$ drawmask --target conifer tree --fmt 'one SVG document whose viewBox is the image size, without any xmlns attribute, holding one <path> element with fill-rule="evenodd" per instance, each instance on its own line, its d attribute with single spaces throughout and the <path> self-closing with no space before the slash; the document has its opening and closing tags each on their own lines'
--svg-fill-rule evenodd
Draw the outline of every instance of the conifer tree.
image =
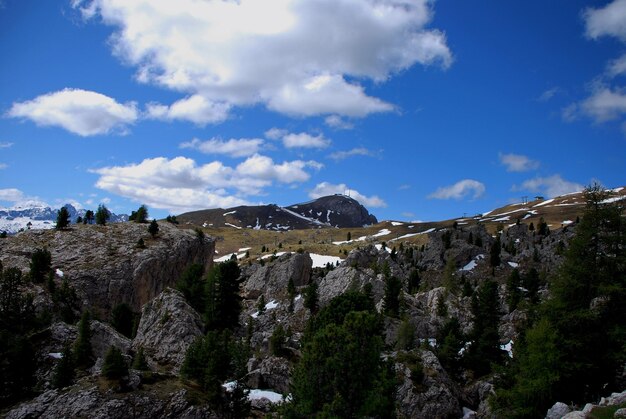
<svg viewBox="0 0 626 419">
<path fill-rule="evenodd" d="M 124 377 L 128 376 L 129 371 L 128 366 L 119 348 L 113 345 L 109 347 L 103 362 L 102 371 L 102 375 L 111 380 L 117 380 L 121 381 Z"/>
<path fill-rule="evenodd" d="M 31 257 L 30 266 L 30 274 L 31 280 L 35 283 L 42 283 L 47 276 L 51 269 L 51 255 L 49 251 L 45 249 L 36 249 L 33 253 Z"/>
<path fill-rule="evenodd" d="M 111 215 L 109 211 L 104 204 L 100 204 L 96 212 L 95 217 L 96 224 L 104 226 L 108 220 L 109 220 Z"/>
<path fill-rule="evenodd" d="M 95 218 L 94 212 L 92 210 L 88 210 L 85 212 L 85 216 L 83 222 L 85 224 L 92 224 Z"/>
<path fill-rule="evenodd" d="M 237 326 L 241 309 L 241 298 L 239 294 L 239 289 L 240 285 L 239 280 L 240 270 L 236 261 L 232 260 L 215 265 L 209 273 L 206 283 L 206 307 L 205 316 L 208 330 L 216 330 L 231 329 Z"/>
<path fill-rule="evenodd" d="M 90 313 L 86 310 L 82 315 L 78 327 L 78 337 L 74 345 L 74 357 L 77 367 L 85 369 L 91 365 L 93 356 L 91 343 Z"/>
<path fill-rule="evenodd" d="M 158 233 L 159 231 L 159 227 L 157 222 L 156 219 L 153 219 L 150 224 L 148 228 L 148 231 L 150 235 L 154 238 Z"/>
<path fill-rule="evenodd" d="M 383 304 L 385 314 L 391 317 L 398 317 L 400 313 L 400 294 L 402 290 L 402 284 L 400 280 L 395 276 L 391 276 L 386 279 L 385 284 Z"/>
<path fill-rule="evenodd" d="M 64 205 L 62 208 L 58 210 L 57 215 L 56 224 L 55 228 L 58 230 L 62 230 L 67 228 L 69 226 L 70 222 L 70 215 L 67 208 Z"/>
<path fill-rule="evenodd" d="M 72 384 L 75 376 L 75 368 L 74 357 L 70 345 L 66 345 L 62 353 L 61 359 L 60 359 L 55 367 L 52 379 L 52 386 L 55 388 L 61 388 L 66 387 Z"/>
</svg>

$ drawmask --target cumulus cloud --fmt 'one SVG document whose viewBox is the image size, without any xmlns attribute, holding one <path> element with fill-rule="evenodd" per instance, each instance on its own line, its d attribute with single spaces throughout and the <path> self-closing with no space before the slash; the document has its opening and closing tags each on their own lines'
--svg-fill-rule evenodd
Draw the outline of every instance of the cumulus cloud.
<svg viewBox="0 0 626 419">
<path fill-rule="evenodd" d="M 392 111 L 394 106 L 367 93 L 361 82 L 369 80 L 384 82 L 395 74 L 416 64 L 449 67 L 453 60 L 444 32 L 428 27 L 433 15 L 431 0 L 415 0 L 408 2 L 393 0 L 280 0 L 268 2 L 253 0 L 227 1 L 206 1 L 180 0 L 174 7 L 169 0 L 122 1 L 118 0 L 73 0 L 72 5 L 81 12 L 85 19 L 98 19 L 115 29 L 110 41 L 114 55 L 137 69 L 136 78 L 141 82 L 154 84 L 191 95 L 171 106 L 155 104 L 148 112 L 151 116 L 168 119 L 188 119 L 200 124 L 218 122 L 226 118 L 232 107 L 262 104 L 273 110 L 286 114 L 304 116 L 326 114 L 363 117 L 371 113 Z"/>
<path fill-rule="evenodd" d="M 531 159 L 524 155 L 512 154 L 514 153 L 506 154 L 500 153 L 499 158 L 502 165 L 506 166 L 508 172 L 522 172 L 537 169 L 540 164 L 539 162 Z"/>
<path fill-rule="evenodd" d="M 587 36 L 592 39 L 596 39 L 603 36 L 612 36 L 626 42 L 626 0 L 615 0 L 601 8 L 596 9 L 592 8 L 588 8 L 584 11 L 583 15 L 585 22 Z"/>
<path fill-rule="evenodd" d="M 435 192 L 428 196 L 429 198 L 436 199 L 461 199 L 466 197 L 467 195 L 472 194 L 472 198 L 475 199 L 483 195 L 485 191 L 485 185 L 478 181 L 470 179 L 464 179 L 452 185 L 438 188 Z"/>
<path fill-rule="evenodd" d="M 43 201 L 37 197 L 27 195 L 19 189 L 13 188 L 6 188 L 4 189 L 0 189 L 0 201 L 8 202 L 12 203 L 15 207 L 39 206 L 49 206 Z"/>
<path fill-rule="evenodd" d="M 222 154 L 234 157 L 244 157 L 253 155 L 259 152 L 261 145 L 265 142 L 261 139 L 256 138 L 250 139 L 231 139 L 224 141 L 218 138 L 213 138 L 204 142 L 196 138 L 195 138 L 188 142 L 181 143 L 180 148 L 194 149 L 206 154 Z"/>
<path fill-rule="evenodd" d="M 375 208 L 382 207 L 386 207 L 387 205 L 384 200 L 375 195 L 368 197 L 353 189 L 350 189 L 345 183 L 337 184 L 332 184 L 328 182 L 323 182 L 316 185 L 309 193 L 309 197 L 315 199 L 324 196 L 336 194 L 347 194 L 351 197 L 367 207 L 371 207 Z"/>
<path fill-rule="evenodd" d="M 28 101 L 14 103 L 6 115 L 12 117 L 30 119 L 38 125 L 45 126 L 57 126 L 83 137 L 109 133 L 113 131 L 120 133 L 125 133 L 128 125 L 133 123 L 140 117 L 134 102 L 122 104 L 107 96 L 96 92 L 77 89 L 67 89 L 42 95 Z"/>
<path fill-rule="evenodd" d="M 13 146 L 13 143 L 11 142 L 0 142 L 0 149 L 9 148 Z"/>
<path fill-rule="evenodd" d="M 354 148 L 350 150 L 344 151 L 339 151 L 331 153 L 328 157 L 336 161 L 340 161 L 353 156 L 370 156 L 370 157 L 376 154 L 367 148 L 360 147 L 358 148 Z"/>
<path fill-rule="evenodd" d="M 289 134 L 289 130 L 281 129 L 274 127 L 265 132 L 264 134 L 266 138 L 274 140 L 278 140 L 282 138 L 286 135 Z"/>
<path fill-rule="evenodd" d="M 304 133 L 289 133 L 282 137 L 283 145 L 287 148 L 325 148 L 330 145 L 331 141 L 326 138 L 321 134 L 314 136 L 310 134 Z"/>
<path fill-rule="evenodd" d="M 150 119 L 165 120 L 165 121 L 184 120 L 192 122 L 199 126 L 203 126 L 209 123 L 220 123 L 227 119 L 231 106 L 230 104 L 222 102 L 214 102 L 201 95 L 196 94 L 175 102 L 169 106 L 158 103 L 149 103 L 146 108 L 146 117 Z"/>
<path fill-rule="evenodd" d="M 276 182 L 284 184 L 296 184 L 308 180 L 310 176 L 306 169 L 319 169 L 318 162 L 290 161 L 276 164 L 271 158 L 255 154 L 234 168 L 217 161 L 200 165 L 190 158 L 178 157 L 170 159 L 163 157 L 146 159 L 139 163 L 122 166 L 103 167 L 91 171 L 99 175 L 96 187 L 156 208 L 161 208 L 176 212 L 215 207 L 227 207 L 246 204 L 245 195 L 261 195 L 264 189 Z"/>
<path fill-rule="evenodd" d="M 512 190 L 527 190 L 534 193 L 541 193 L 549 198 L 583 190 L 584 186 L 580 184 L 563 179 L 559 174 L 547 177 L 536 177 L 523 182 L 521 186 L 515 186 Z"/>
<path fill-rule="evenodd" d="M 604 87 L 597 90 L 589 97 L 580 103 L 577 109 L 593 119 L 597 122 L 603 122 L 616 119 L 626 113 L 626 92 L 619 90 L 612 90 L 609 88 Z"/>
</svg>

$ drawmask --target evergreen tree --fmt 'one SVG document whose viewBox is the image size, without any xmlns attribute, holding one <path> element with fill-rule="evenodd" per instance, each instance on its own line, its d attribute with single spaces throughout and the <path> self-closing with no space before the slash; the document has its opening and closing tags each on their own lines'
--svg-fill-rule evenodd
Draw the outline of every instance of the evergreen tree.
<svg viewBox="0 0 626 419">
<path fill-rule="evenodd" d="M 137 211 L 132 211 L 130 216 L 129 217 L 129 221 L 133 221 L 137 223 L 146 223 L 148 218 L 148 210 L 146 206 L 145 205 L 141 205 L 138 209 Z"/>
<path fill-rule="evenodd" d="M 617 381 L 626 360 L 626 285 L 626 224 L 622 216 L 622 208 L 609 200 L 610 194 L 599 185 L 593 185 L 584 191 L 587 204 L 585 212 L 576 228 L 576 234 L 565 253 L 565 259 L 558 272 L 549 285 L 551 297 L 540 305 L 538 321 L 526 332 L 526 339 L 516 342 L 516 355 L 508 375 L 512 377 L 497 393 L 496 403 L 499 409 L 516 412 L 517 417 L 529 417 L 544 413 L 554 400 L 567 400 L 579 404 L 622 388 Z"/>
<path fill-rule="evenodd" d="M 479 288 L 477 294 L 472 302 L 472 313 L 474 318 L 474 322 L 470 337 L 472 342 L 465 357 L 468 368 L 474 371 L 477 377 L 490 373 L 492 363 L 500 363 L 503 358 L 503 352 L 500 348 L 498 331 L 499 315 L 498 286 L 496 282 L 491 280 L 486 280 Z"/>
<path fill-rule="evenodd" d="M 414 294 L 418 292 L 419 290 L 421 280 L 420 277 L 418 269 L 414 268 L 410 271 L 410 272 L 408 280 L 408 290 L 409 294 Z"/>
<path fill-rule="evenodd" d="M 136 354 L 133 360 L 132 367 L 133 369 L 141 371 L 149 371 L 150 369 L 146 359 L 145 356 L 143 347 L 139 347 L 139 349 Z"/>
<path fill-rule="evenodd" d="M 509 310 L 510 312 L 514 311 L 517 307 L 522 297 L 522 294 L 520 289 L 522 282 L 521 277 L 517 268 L 515 268 L 508 277 L 507 282 L 507 303 L 509 306 Z"/>
<path fill-rule="evenodd" d="M 82 315 L 78 327 L 78 336 L 74 346 L 74 358 L 76 362 L 76 366 L 80 368 L 85 369 L 91 365 L 93 356 L 91 343 L 90 313 L 86 310 Z"/>
<path fill-rule="evenodd" d="M 76 220 L 76 224 L 82 224 L 83 222 L 83 218 L 82 216 L 78 216 Z"/>
<path fill-rule="evenodd" d="M 293 307 L 296 294 L 296 288 L 292 277 L 290 277 L 288 283 L 287 291 L 290 302 L 289 305 L 289 312 L 293 312 L 294 307 Z"/>
<path fill-rule="evenodd" d="M 88 210 L 85 212 L 85 216 L 83 222 L 85 224 L 92 224 L 95 218 L 94 212 L 92 210 Z"/>
<path fill-rule="evenodd" d="M 150 224 L 148 228 L 148 230 L 149 234 L 154 238 L 157 235 L 159 231 L 159 227 L 157 221 L 154 219 L 153 219 Z"/>
<path fill-rule="evenodd" d="M 437 357 L 442 365 L 450 375 L 456 376 L 460 373 L 461 361 L 461 357 L 460 353 L 465 343 L 465 341 L 458 319 L 454 317 L 447 319 L 437 336 Z"/>
<path fill-rule="evenodd" d="M 304 307 L 308 309 L 313 313 L 316 313 L 318 308 L 318 293 L 317 291 L 318 287 L 315 282 L 311 282 L 305 291 L 304 298 Z"/>
<path fill-rule="evenodd" d="M 96 224 L 104 226 L 108 220 L 109 220 L 111 215 L 109 211 L 104 204 L 100 204 L 95 214 L 95 218 Z"/>
<path fill-rule="evenodd" d="M 61 359 L 58 362 L 54 370 L 51 383 L 54 388 L 63 388 L 72 384 L 75 376 L 75 370 L 74 357 L 70 345 L 66 345 L 63 350 Z"/>
<path fill-rule="evenodd" d="M 68 227 L 70 223 L 70 215 L 67 208 L 64 205 L 62 208 L 58 210 L 57 215 L 56 224 L 55 228 L 58 230 L 62 230 Z"/>
<path fill-rule="evenodd" d="M 102 375 L 111 380 L 118 380 L 120 381 L 129 374 L 128 366 L 121 352 L 117 347 L 112 345 L 109 348 L 106 354 L 103 362 L 102 371 Z"/>
<path fill-rule="evenodd" d="M 280 357 L 280 356 L 284 356 L 284 345 L 286 341 L 287 337 L 286 333 L 282 325 L 278 324 L 274 330 L 270 338 L 270 351 L 272 355 Z"/>
<path fill-rule="evenodd" d="M 359 298 L 355 294 L 331 303 L 321 311 L 318 317 L 308 326 L 301 359 L 295 370 L 292 387 L 293 402 L 287 406 L 288 415 L 302 416 L 341 417 L 387 417 L 393 413 L 394 378 L 390 368 L 383 362 L 380 355 L 383 345 L 381 334 L 381 321 L 374 309 L 365 311 L 354 311 L 350 308 L 361 299 L 363 303 L 369 300 L 361 294 Z"/>
<path fill-rule="evenodd" d="M 208 275 L 206 283 L 206 309 L 205 314 L 207 329 L 214 330 L 232 329 L 238 325 L 241 308 L 241 298 L 239 294 L 239 289 L 240 285 L 239 280 L 240 270 L 236 262 L 232 260 L 227 262 L 217 264 L 211 270 Z"/>
<path fill-rule="evenodd" d="M 51 270 L 51 255 L 49 251 L 45 249 L 36 249 L 33 253 L 31 257 L 30 266 L 30 276 L 31 280 L 35 283 L 42 283 L 48 275 Z"/>
<path fill-rule="evenodd" d="M 384 313 L 391 317 L 398 317 L 400 313 L 400 294 L 402 290 L 402 283 L 398 278 L 394 276 L 390 276 L 385 282 L 385 287 L 384 291 L 383 304 Z"/>
<path fill-rule="evenodd" d="M 400 350 L 410 350 L 414 347 L 415 343 L 415 328 L 408 319 L 404 319 L 400 324 L 398 328 L 396 343 L 396 348 Z"/>
<path fill-rule="evenodd" d="M 456 277 L 457 273 L 457 268 L 454 259 L 449 258 L 444 268 L 444 272 L 443 285 L 449 293 L 457 294 L 459 286 L 458 281 Z"/>
<path fill-rule="evenodd" d="M 204 312 L 206 308 L 206 282 L 203 277 L 204 271 L 204 266 L 195 263 L 190 265 L 184 270 L 176 284 L 176 289 L 182 292 L 186 300 L 194 309 L 200 313 Z"/>
</svg>

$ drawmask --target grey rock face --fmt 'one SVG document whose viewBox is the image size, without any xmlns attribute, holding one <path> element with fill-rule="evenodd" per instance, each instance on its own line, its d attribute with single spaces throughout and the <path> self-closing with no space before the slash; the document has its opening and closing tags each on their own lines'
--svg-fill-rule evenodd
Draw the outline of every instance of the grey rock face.
<svg viewBox="0 0 626 419">
<path fill-rule="evenodd" d="M 571 412 L 571 408 L 566 404 L 561 402 L 557 402 L 547 411 L 545 419 L 560 419 L 564 416 Z"/>
<path fill-rule="evenodd" d="M 117 347 L 123 354 L 127 354 L 131 347 L 131 340 L 127 338 L 118 332 L 109 325 L 98 321 L 94 320 L 90 322 L 91 334 L 91 340 L 92 352 L 96 358 L 104 358 L 111 345 Z"/>
<path fill-rule="evenodd" d="M 83 306 L 103 318 L 107 318 L 115 305 L 125 301 L 136 311 L 167 287 L 173 285 L 187 266 L 193 263 L 199 263 L 207 269 L 211 266 L 214 252 L 214 242 L 209 238 L 199 239 L 194 231 L 179 229 L 168 223 L 161 223 L 157 239 L 152 239 L 148 233 L 146 224 L 126 223 L 117 223 L 104 226 L 90 225 L 74 225 L 68 231 L 36 230 L 23 232 L 0 243 L 0 255 L 4 266 L 15 266 L 27 272 L 32 251 L 39 248 L 46 248 L 51 252 L 53 269 L 59 269 L 76 291 Z M 140 238 L 145 242 L 145 249 L 137 248 L 137 243 Z"/>
<path fill-rule="evenodd" d="M 199 315 L 185 300 L 182 294 L 174 289 L 168 288 L 157 297 L 144 306 L 136 337 L 132 343 L 132 348 L 136 351 L 142 346 L 147 359 L 153 361 L 175 373 L 179 371 L 184 359 L 187 350 L 195 338 L 202 335 L 203 325 Z"/>
<path fill-rule="evenodd" d="M 409 368 L 402 364 L 396 363 L 396 369 L 402 380 L 396 391 L 396 400 L 400 417 L 413 418 L 458 418 L 462 416 L 462 411 L 459 401 L 459 392 L 454 383 L 448 376 L 433 353 L 422 349 L 420 353 L 424 369 L 424 381 L 417 387 L 410 378 L 411 374 Z"/>
<path fill-rule="evenodd" d="M 247 379 L 248 385 L 253 388 L 267 389 L 271 389 L 279 393 L 285 394 L 289 392 L 290 388 L 290 370 L 289 363 L 286 359 L 278 357 L 271 356 L 261 360 L 254 370 L 249 373 Z"/>
<path fill-rule="evenodd" d="M 289 280 L 292 279 L 296 287 L 307 285 L 311 277 L 312 261 L 308 253 L 295 253 L 283 255 L 273 262 L 269 263 L 264 266 L 260 266 L 253 271 L 243 287 L 247 299 L 255 299 L 263 293 L 267 301 L 270 299 L 283 298 L 287 295 L 287 291 Z"/>
</svg>

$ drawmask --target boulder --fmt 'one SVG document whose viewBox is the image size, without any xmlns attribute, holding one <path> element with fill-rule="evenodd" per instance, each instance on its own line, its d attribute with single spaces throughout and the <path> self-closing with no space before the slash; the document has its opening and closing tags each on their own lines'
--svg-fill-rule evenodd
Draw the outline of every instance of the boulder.
<svg viewBox="0 0 626 419">
<path fill-rule="evenodd" d="M 557 402 L 548 410 L 546 414 L 545 419 L 560 419 L 564 416 L 571 412 L 573 410 L 566 404 L 561 402 Z"/>
<path fill-rule="evenodd" d="M 168 287 L 156 298 L 144 306 L 136 337 L 132 343 L 132 348 L 136 351 L 143 346 L 145 357 L 176 374 L 182 365 L 187 350 L 195 339 L 203 334 L 203 325 L 199 315 L 186 301 L 182 293 Z"/>
</svg>

